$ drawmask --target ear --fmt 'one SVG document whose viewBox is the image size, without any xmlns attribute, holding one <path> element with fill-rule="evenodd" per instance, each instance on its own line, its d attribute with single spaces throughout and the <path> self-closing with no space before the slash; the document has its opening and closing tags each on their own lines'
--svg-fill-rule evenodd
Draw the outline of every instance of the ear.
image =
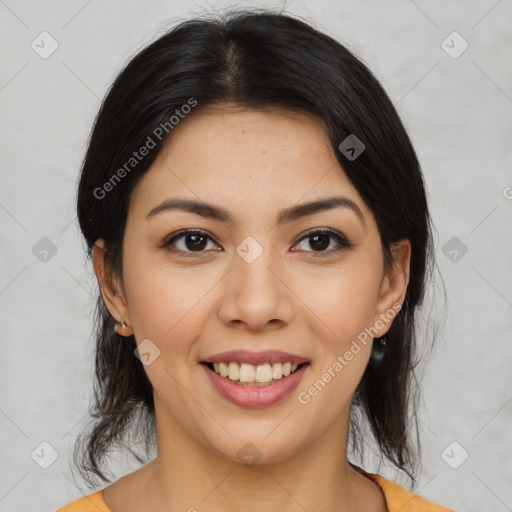
<svg viewBox="0 0 512 512">
<path fill-rule="evenodd" d="M 92 259 L 94 271 L 98 282 L 103 299 L 110 313 L 116 319 L 115 332 L 122 336 L 129 336 L 133 333 L 126 299 L 122 290 L 119 278 L 112 275 L 106 263 L 106 252 L 103 239 L 98 239 L 95 244 L 92 250 Z"/>
<path fill-rule="evenodd" d="M 374 337 L 379 338 L 385 335 L 391 326 L 392 321 L 400 309 L 405 299 L 410 273 L 411 246 L 409 240 L 403 239 L 391 245 L 390 249 L 393 257 L 393 261 L 392 268 L 384 275 L 376 307 L 374 323 L 374 329 L 375 333 Z"/>
</svg>

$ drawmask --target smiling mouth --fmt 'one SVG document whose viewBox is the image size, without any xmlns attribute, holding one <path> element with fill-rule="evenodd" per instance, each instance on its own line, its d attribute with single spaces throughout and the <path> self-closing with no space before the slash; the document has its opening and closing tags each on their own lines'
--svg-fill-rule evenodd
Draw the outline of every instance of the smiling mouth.
<svg viewBox="0 0 512 512">
<path fill-rule="evenodd" d="M 213 363 L 204 361 L 200 363 L 205 366 L 210 370 L 220 376 L 234 383 L 242 386 L 259 387 L 267 387 L 284 380 L 303 367 L 310 364 L 308 361 L 301 364 L 283 363 L 268 363 L 257 366 L 245 363 L 239 364 L 235 362 L 225 363 Z"/>
</svg>

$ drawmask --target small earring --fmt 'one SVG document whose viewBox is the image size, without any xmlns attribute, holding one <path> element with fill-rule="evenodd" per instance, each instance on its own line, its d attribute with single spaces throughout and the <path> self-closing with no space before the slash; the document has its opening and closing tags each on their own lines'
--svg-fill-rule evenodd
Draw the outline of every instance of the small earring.
<svg viewBox="0 0 512 512">
<path fill-rule="evenodd" d="M 384 335 L 381 339 L 380 337 L 380 341 L 379 339 L 381 345 L 385 345 L 383 346 L 387 345 L 386 337 Z"/>
</svg>

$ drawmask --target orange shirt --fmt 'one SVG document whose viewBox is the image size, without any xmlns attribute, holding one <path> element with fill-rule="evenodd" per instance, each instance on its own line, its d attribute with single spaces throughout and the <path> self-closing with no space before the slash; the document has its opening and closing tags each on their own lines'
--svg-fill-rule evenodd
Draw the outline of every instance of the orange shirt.
<svg viewBox="0 0 512 512">
<path fill-rule="evenodd" d="M 376 474 L 367 473 L 368 476 L 380 486 L 384 494 L 388 510 L 388 512 L 455 512 L 455 511 L 436 504 L 416 494 L 410 492 L 400 485 L 381 476 Z M 57 510 L 56 512 L 111 512 L 105 503 L 102 498 L 103 489 L 94 493 L 76 500 Z"/>
</svg>

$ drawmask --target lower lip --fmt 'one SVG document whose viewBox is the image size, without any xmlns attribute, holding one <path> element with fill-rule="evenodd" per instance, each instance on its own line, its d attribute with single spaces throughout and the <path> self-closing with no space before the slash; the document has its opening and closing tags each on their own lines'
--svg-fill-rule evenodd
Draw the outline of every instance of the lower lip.
<svg viewBox="0 0 512 512">
<path fill-rule="evenodd" d="M 204 364 L 201 365 L 215 388 L 224 398 L 239 406 L 253 408 L 259 408 L 271 406 L 279 402 L 292 393 L 292 392 L 298 385 L 310 365 L 306 364 L 288 377 L 284 377 L 276 383 L 264 387 L 248 386 L 236 384 L 228 378 L 219 375 Z"/>
</svg>

